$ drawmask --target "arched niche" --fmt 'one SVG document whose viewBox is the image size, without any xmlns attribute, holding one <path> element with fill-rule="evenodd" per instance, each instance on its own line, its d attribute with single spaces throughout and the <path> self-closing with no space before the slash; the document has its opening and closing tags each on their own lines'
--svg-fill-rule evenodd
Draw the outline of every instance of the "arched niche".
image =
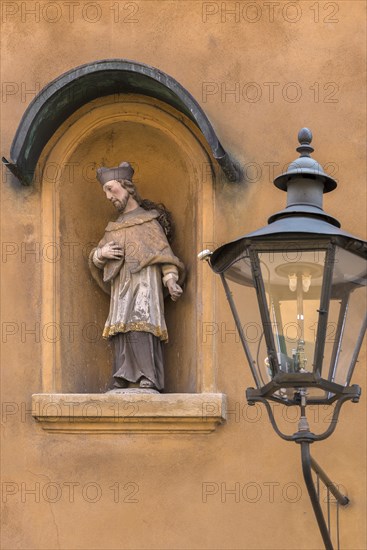
<svg viewBox="0 0 367 550">
<path fill-rule="evenodd" d="M 36 164 L 47 142 L 64 122 L 69 117 L 81 107 L 98 98 L 113 94 L 117 99 L 120 95 L 131 94 L 140 94 L 157 99 L 172 107 L 192 121 L 204 137 L 213 157 L 221 168 L 229 181 L 237 182 L 241 176 L 238 169 L 222 146 L 211 124 L 202 108 L 192 95 L 178 82 L 172 77 L 156 68 L 139 62 L 123 59 L 104 59 L 78 66 L 60 75 L 46 85 L 30 104 L 23 115 L 13 140 L 10 151 L 11 161 L 2 156 L 2 161 L 23 185 L 32 185 Z"/>
<path fill-rule="evenodd" d="M 122 160 L 131 160 L 136 170 L 135 181 L 142 196 L 165 204 L 172 213 L 176 224 L 176 237 L 172 245 L 175 252 L 185 263 L 188 273 L 183 299 L 175 304 L 166 299 L 166 316 L 170 339 L 166 349 L 166 392 L 177 393 L 216 392 L 214 343 L 203 343 L 202 333 L 203 323 L 213 319 L 214 286 L 213 278 L 203 280 L 203 265 L 197 261 L 197 253 L 207 244 L 215 241 L 213 234 L 214 200 L 210 150 L 198 128 L 186 116 L 160 100 L 135 94 L 107 96 L 93 100 L 79 109 L 62 124 L 42 152 L 37 167 L 41 180 L 42 208 L 42 236 L 44 251 L 53 243 L 59 256 L 58 261 L 44 262 L 42 303 L 43 313 L 43 326 L 55 327 L 60 338 L 45 338 L 43 345 L 43 393 L 102 393 L 111 374 L 111 355 L 106 341 L 101 339 L 102 328 L 108 312 L 109 297 L 100 290 L 90 275 L 87 263 L 88 252 L 103 234 L 106 223 L 116 215 L 95 178 L 95 169 L 102 165 L 115 166 Z"/>
</svg>

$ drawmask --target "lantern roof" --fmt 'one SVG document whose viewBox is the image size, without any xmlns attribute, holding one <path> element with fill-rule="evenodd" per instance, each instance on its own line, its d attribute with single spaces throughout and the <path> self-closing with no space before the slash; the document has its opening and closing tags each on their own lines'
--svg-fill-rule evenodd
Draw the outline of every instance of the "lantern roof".
<svg viewBox="0 0 367 550">
<path fill-rule="evenodd" d="M 210 257 L 210 264 L 212 268 L 216 273 L 220 273 L 226 270 L 243 252 L 246 246 L 254 242 L 272 242 L 277 241 L 287 243 L 293 240 L 298 241 L 301 247 L 301 241 L 319 242 L 323 239 L 328 239 L 338 245 L 366 258 L 367 258 L 367 242 L 349 233 L 344 231 L 322 219 L 311 219 L 307 217 L 298 216 L 279 219 L 262 228 L 238 238 L 217 248 Z"/>
<path fill-rule="evenodd" d="M 250 243 L 289 242 L 293 240 L 303 242 L 316 243 L 326 239 L 363 257 L 367 257 L 367 243 L 361 239 L 340 229 L 340 222 L 324 211 L 322 201 L 323 193 L 331 191 L 336 188 L 336 181 L 325 173 L 319 163 L 310 157 L 310 153 L 314 151 L 310 144 L 312 140 L 312 132 L 306 128 L 302 128 L 298 134 L 299 145 L 296 150 L 300 153 L 300 157 L 289 165 L 287 172 L 275 178 L 274 185 L 280 189 L 287 191 L 287 204 L 286 208 L 272 215 L 268 220 L 268 225 L 217 248 L 210 257 L 210 264 L 215 272 L 220 273 L 226 270 L 243 252 Z"/>
</svg>

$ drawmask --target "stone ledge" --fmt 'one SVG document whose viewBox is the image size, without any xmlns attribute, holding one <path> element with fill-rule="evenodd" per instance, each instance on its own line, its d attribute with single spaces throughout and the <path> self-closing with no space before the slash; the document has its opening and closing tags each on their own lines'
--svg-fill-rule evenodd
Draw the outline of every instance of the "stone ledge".
<svg viewBox="0 0 367 550">
<path fill-rule="evenodd" d="M 44 430 L 55 433 L 131 433 L 135 434 L 144 433 L 177 433 L 190 434 L 197 433 L 206 434 L 212 432 L 226 420 L 226 395 L 221 393 L 181 394 L 74 394 L 54 394 L 33 394 L 32 399 L 32 415 L 41 425 Z"/>
</svg>

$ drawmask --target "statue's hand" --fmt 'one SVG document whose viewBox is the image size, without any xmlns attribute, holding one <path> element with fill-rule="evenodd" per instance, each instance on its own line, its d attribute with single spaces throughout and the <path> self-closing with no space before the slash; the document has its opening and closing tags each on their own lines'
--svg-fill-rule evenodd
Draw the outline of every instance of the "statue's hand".
<svg viewBox="0 0 367 550">
<path fill-rule="evenodd" d="M 110 241 L 100 248 L 97 249 L 97 254 L 98 258 L 102 260 L 105 259 L 114 259 L 112 260 L 121 259 L 123 256 L 123 251 L 119 244 L 114 241 Z"/>
<path fill-rule="evenodd" d="M 169 279 L 167 282 L 167 287 L 170 294 L 171 298 L 173 301 L 177 301 L 180 296 L 182 295 L 183 291 L 181 287 L 173 280 L 175 279 Z"/>
</svg>

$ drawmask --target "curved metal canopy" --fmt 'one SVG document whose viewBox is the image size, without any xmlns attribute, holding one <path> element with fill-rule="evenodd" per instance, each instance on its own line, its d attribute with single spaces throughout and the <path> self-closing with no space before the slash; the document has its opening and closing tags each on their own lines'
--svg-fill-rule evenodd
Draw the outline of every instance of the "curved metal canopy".
<svg viewBox="0 0 367 550">
<path fill-rule="evenodd" d="M 208 143 L 214 157 L 218 162 L 229 181 L 239 181 L 238 171 L 219 141 L 213 128 L 206 115 L 198 103 L 188 91 L 174 79 L 165 73 L 153 67 L 144 64 L 122 59 L 107 59 L 81 65 L 64 73 L 45 86 L 29 105 L 22 118 L 15 135 L 10 151 L 11 161 L 2 158 L 3 162 L 24 185 L 31 185 L 36 165 L 43 148 L 60 125 L 77 109 L 96 98 L 107 95 L 133 93 L 154 97 L 170 105 L 187 116 L 198 126 Z"/>
<path fill-rule="evenodd" d="M 340 246 L 349 250 L 367 259 L 367 243 L 361 239 L 339 228 L 325 220 L 310 216 L 290 216 L 286 218 L 276 220 L 261 228 L 249 234 L 240 237 L 235 240 L 225 244 L 215 250 L 210 257 L 210 265 L 215 273 L 222 273 L 228 269 L 243 253 L 246 247 L 253 242 L 271 242 L 278 241 L 286 243 L 288 239 L 292 238 L 301 244 L 303 240 L 313 240 L 317 243 L 324 238 L 328 238 Z"/>
</svg>

